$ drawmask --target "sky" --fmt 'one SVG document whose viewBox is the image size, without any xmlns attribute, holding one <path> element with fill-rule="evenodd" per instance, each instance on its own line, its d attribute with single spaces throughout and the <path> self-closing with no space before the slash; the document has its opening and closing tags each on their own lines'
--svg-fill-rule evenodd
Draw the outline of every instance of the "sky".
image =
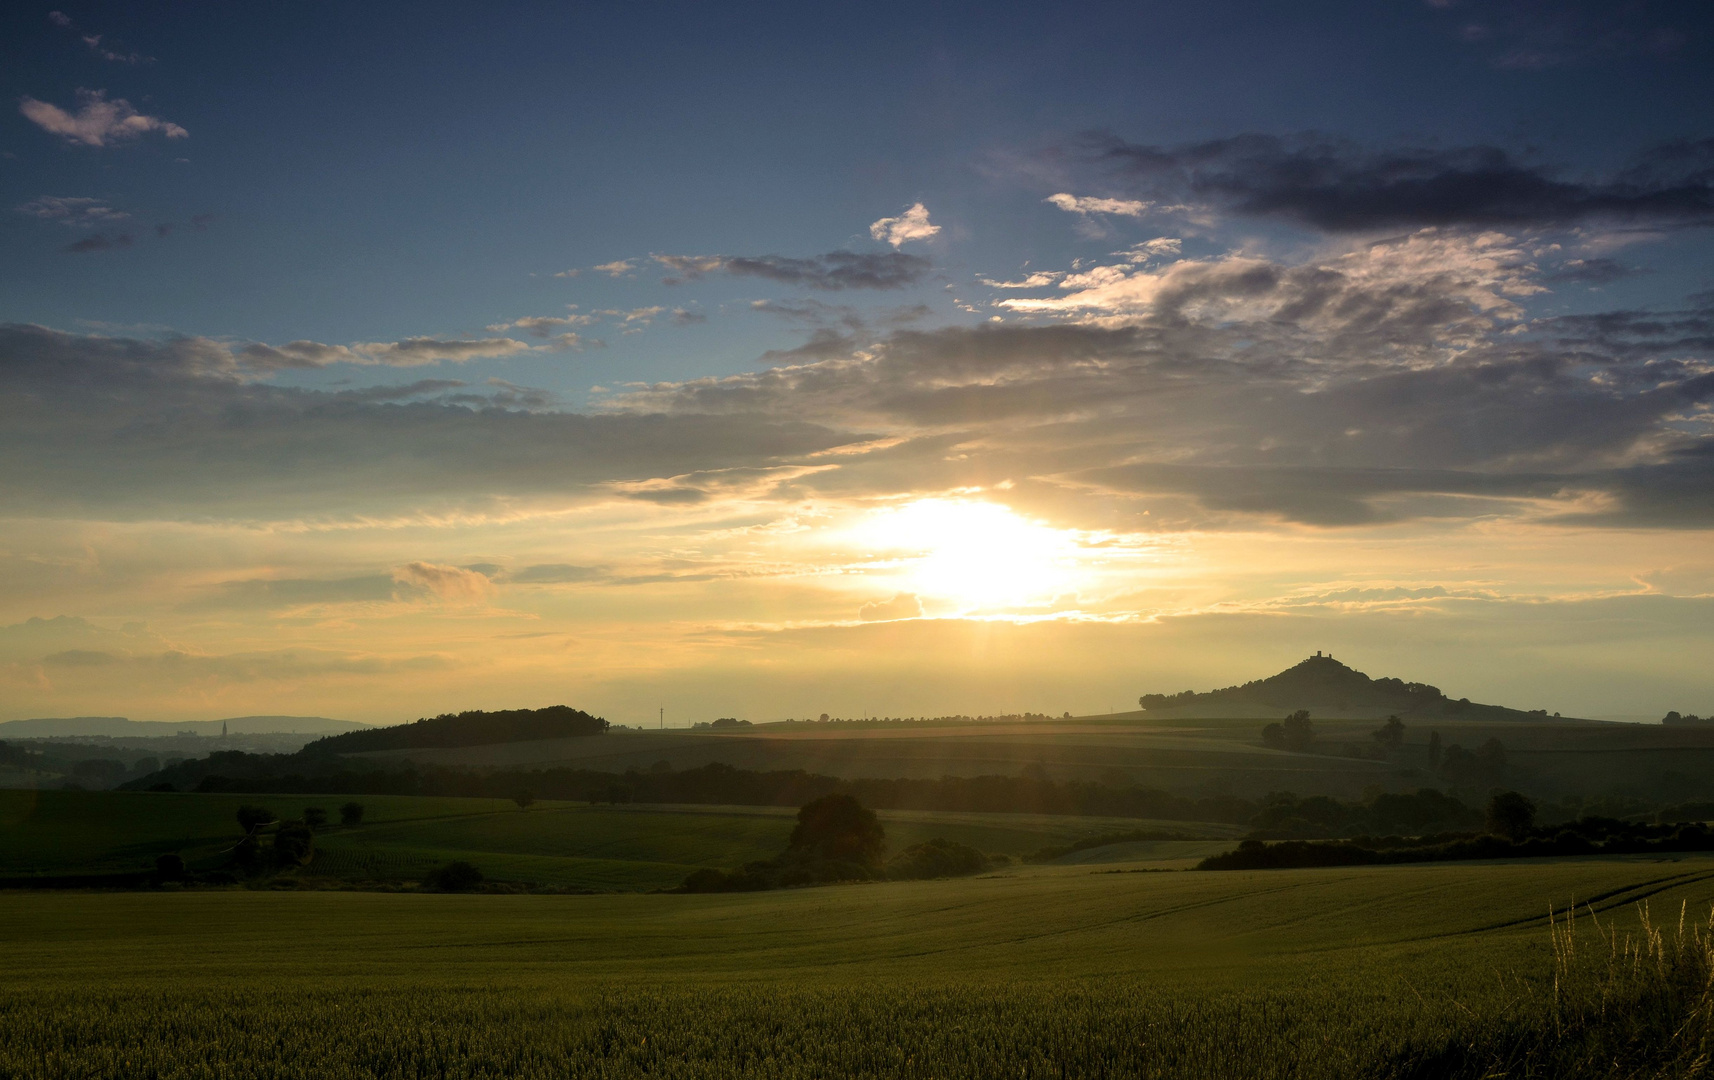
<svg viewBox="0 0 1714 1080">
<path fill-rule="evenodd" d="M 1454 696 L 1591 717 L 1714 711 L 1714 11 L 1706 3 L 1358 0 L 1349 3 L 705 5 L 9 5 L 0 23 L 0 611 L 0 719 L 83 714 L 177 721 L 266 712 L 393 723 L 452 710 L 570 704 L 632 726 L 739 718 L 1108 712 L 1149 693 L 1218 687 L 1269 675 L 1320 649 L 1366 672 L 1434 683 Z"/>
</svg>

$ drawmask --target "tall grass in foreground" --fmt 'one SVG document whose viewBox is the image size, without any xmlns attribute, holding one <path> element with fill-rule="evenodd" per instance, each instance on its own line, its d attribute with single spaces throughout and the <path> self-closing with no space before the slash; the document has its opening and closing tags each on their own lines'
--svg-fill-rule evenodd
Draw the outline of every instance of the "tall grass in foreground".
<svg viewBox="0 0 1714 1080">
<path fill-rule="evenodd" d="M 1186 992 L 1169 984 L 1095 982 L 896 984 L 867 981 L 813 987 L 745 982 L 567 988 L 509 985 L 426 988 L 401 983 L 270 986 L 237 979 L 197 989 L 149 985 L 0 992 L 0 1078 L 472 1078 L 604 1077 L 935 1078 L 1047 1077 L 1300 1078 L 1700 1077 L 1709 1074 L 1714 1015 L 1714 921 L 1660 927 L 1642 909 L 1639 928 L 1627 932 L 1590 915 L 1551 919 L 1552 964 L 1502 986 L 1491 972 L 1448 970 L 1442 988 L 1424 996 L 1385 976 L 1356 982 L 1311 970 L 1290 990 Z"/>
</svg>

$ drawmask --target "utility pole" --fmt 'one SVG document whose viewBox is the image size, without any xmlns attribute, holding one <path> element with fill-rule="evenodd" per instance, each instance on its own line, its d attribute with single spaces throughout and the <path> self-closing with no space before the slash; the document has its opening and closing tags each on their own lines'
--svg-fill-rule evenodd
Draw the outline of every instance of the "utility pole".
<svg viewBox="0 0 1714 1080">
<path fill-rule="evenodd" d="M 664 705 L 660 707 L 659 716 L 659 721 L 658 725 L 661 730 L 664 730 Z"/>
</svg>

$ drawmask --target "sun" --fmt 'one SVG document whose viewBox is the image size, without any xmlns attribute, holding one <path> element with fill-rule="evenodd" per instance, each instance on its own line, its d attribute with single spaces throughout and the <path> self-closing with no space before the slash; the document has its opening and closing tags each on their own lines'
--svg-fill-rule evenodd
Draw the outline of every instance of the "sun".
<svg viewBox="0 0 1714 1080">
<path fill-rule="evenodd" d="M 875 513 L 863 529 L 870 547 L 898 559 L 906 587 L 920 596 L 949 602 L 964 612 L 1038 605 L 1076 587 L 1078 546 L 1070 533 L 1026 520 L 1005 506 L 977 500 L 926 499 Z"/>
</svg>

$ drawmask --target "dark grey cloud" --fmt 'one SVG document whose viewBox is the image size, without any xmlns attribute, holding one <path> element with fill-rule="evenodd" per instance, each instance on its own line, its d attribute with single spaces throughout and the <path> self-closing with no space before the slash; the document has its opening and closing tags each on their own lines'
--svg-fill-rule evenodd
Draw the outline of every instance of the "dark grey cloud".
<svg viewBox="0 0 1714 1080">
<path fill-rule="evenodd" d="M 1241 216 L 1283 219 L 1334 232 L 1448 226 L 1539 228 L 1597 221 L 1673 226 L 1704 226 L 1714 222 L 1714 139 L 1682 140 L 1654 148 L 1614 175 L 1580 179 L 1493 146 L 1376 150 L 1316 135 L 1288 138 L 1256 133 L 1178 146 L 1136 145 L 1108 133 L 1089 136 L 1082 153 L 1129 191 L 1149 199 L 1207 204 Z"/>
<path fill-rule="evenodd" d="M 134 243 L 133 237 L 127 233 L 116 233 L 111 235 L 96 233 L 66 245 L 63 250 L 69 253 L 83 254 L 130 248 Z"/>
<path fill-rule="evenodd" d="M 931 259 L 900 252 L 860 253 L 841 250 L 807 258 L 800 258 L 778 255 L 732 256 L 721 255 L 703 256 L 657 255 L 654 260 L 674 273 L 663 281 L 670 284 L 678 284 L 717 272 L 737 276 L 756 277 L 788 285 L 827 291 L 854 289 L 882 290 L 903 288 L 918 282 L 932 267 Z"/>
<path fill-rule="evenodd" d="M 1634 275 L 1639 271 L 1613 259 L 1602 257 L 1569 260 L 1544 275 L 1544 280 L 1557 283 L 1562 282 L 1601 285 Z"/>
<path fill-rule="evenodd" d="M 769 466 L 868 437 L 789 417 L 771 419 L 645 415 L 588 415 L 505 407 L 491 398 L 468 403 L 365 400 L 361 394 L 288 389 L 251 381 L 235 349 L 201 337 L 157 340 L 70 334 L 37 326 L 0 324 L 0 458 L 9 464 L 0 504 L 6 512 L 45 511 L 123 515 L 296 517 L 534 496 L 608 498 L 613 483 L 683 475 L 697 470 Z"/>
</svg>

